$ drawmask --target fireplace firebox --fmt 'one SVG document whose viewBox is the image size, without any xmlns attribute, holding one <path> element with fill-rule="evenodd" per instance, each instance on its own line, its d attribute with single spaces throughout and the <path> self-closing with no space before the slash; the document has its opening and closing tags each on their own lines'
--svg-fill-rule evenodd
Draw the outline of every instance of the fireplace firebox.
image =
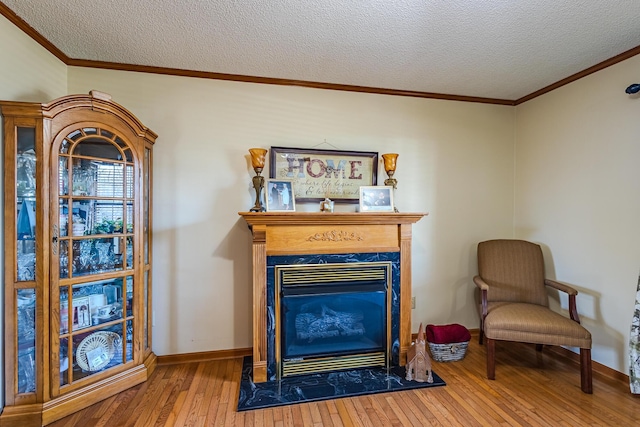
<svg viewBox="0 0 640 427">
<path fill-rule="evenodd" d="M 282 377 L 358 367 L 388 366 L 389 358 L 391 307 L 390 300 L 391 262 L 375 262 L 373 263 L 285 265 L 275 267 L 276 283 L 276 314 L 276 330 L 280 338 L 276 344 L 276 359 L 279 364 L 278 372 Z"/>
</svg>

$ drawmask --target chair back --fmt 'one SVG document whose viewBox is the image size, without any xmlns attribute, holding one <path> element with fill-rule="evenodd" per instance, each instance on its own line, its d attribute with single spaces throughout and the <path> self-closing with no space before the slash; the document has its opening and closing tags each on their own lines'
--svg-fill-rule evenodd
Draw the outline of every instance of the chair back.
<svg viewBox="0 0 640 427">
<path fill-rule="evenodd" d="M 548 297 L 544 283 L 544 261 L 540 245 L 521 240 L 513 240 L 501 239 L 482 242 L 478 244 L 478 271 L 481 278 L 489 285 L 488 302 L 506 301 L 532 303 L 548 307 Z"/>
</svg>

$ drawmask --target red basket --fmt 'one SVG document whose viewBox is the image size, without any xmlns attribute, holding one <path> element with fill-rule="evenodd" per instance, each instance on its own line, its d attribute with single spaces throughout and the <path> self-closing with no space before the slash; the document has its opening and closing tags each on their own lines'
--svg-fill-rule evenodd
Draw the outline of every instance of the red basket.
<svg viewBox="0 0 640 427">
<path fill-rule="evenodd" d="M 427 339 L 432 356 L 434 360 L 439 362 L 456 361 L 463 359 L 465 355 L 471 337 L 468 329 L 463 326 L 458 324 L 442 325 L 433 325 L 429 324 L 426 330 Z"/>
</svg>

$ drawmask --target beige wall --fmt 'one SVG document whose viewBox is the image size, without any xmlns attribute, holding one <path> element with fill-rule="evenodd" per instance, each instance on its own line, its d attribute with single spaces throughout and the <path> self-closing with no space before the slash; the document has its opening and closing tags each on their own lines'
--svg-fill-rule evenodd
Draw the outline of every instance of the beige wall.
<svg viewBox="0 0 640 427">
<path fill-rule="evenodd" d="M 0 15 L 0 64 L 0 99 L 33 102 L 45 102 L 67 94 L 67 66 L 52 55 L 32 39 L 7 20 L 4 16 Z"/>
<path fill-rule="evenodd" d="M 247 347 L 251 345 L 249 232 L 237 213 L 253 206 L 252 174 L 246 156 L 248 147 L 292 146 L 328 148 L 399 153 L 397 204 L 402 211 L 431 212 L 414 227 L 413 272 L 417 308 L 413 313 L 414 331 L 419 323 L 461 323 L 473 328 L 478 326 L 473 304 L 471 278 L 475 273 L 475 244 L 482 239 L 514 236 L 521 237 L 543 244 L 550 275 L 580 288 L 579 307 L 584 323 L 594 334 L 594 360 L 626 373 L 628 336 L 638 271 L 638 173 L 639 100 L 624 95 L 624 87 L 639 78 L 640 58 L 633 58 L 515 108 L 498 106 L 152 75 L 147 74 L 66 67 L 0 16 L 0 57 L 7 58 L 0 69 L 0 99 L 44 102 L 69 93 L 87 93 L 91 88 L 107 92 L 160 135 L 155 149 L 154 208 L 154 298 L 155 310 L 154 349 L 159 355 Z"/>
<path fill-rule="evenodd" d="M 593 334 L 593 358 L 599 362 L 626 373 L 629 365 L 628 343 L 640 263 L 640 117 L 640 98 L 624 94 L 624 88 L 640 79 L 640 55 L 577 81 L 517 107 L 516 127 L 515 236 L 541 243 L 545 247 L 548 275 L 579 288 L 578 307 L 583 323 Z M 566 309 L 566 299 L 560 302 Z"/>
<path fill-rule="evenodd" d="M 312 147 L 326 142 L 340 149 L 399 153 L 397 204 L 402 211 L 431 212 L 414 227 L 413 277 L 417 306 L 413 316 L 415 330 L 420 322 L 442 323 L 455 322 L 478 327 L 471 296 L 475 244 L 479 239 L 511 235 L 513 203 L 513 109 L 509 107 L 309 89 L 153 75 L 71 67 L 69 71 L 69 92 L 84 93 L 92 89 L 104 91 L 136 114 L 140 120 L 160 135 L 154 149 L 154 297 L 155 311 L 154 348 L 158 355 L 251 347 L 251 316 L 250 235 L 246 225 L 237 213 L 253 206 L 252 172 L 247 161 L 248 148 L 277 146 Z M 318 209 L 316 203 L 299 209 Z"/>
</svg>

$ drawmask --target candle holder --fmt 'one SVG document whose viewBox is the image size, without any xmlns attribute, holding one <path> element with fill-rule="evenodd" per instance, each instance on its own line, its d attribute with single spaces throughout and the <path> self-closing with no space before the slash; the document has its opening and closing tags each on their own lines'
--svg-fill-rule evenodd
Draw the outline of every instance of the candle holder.
<svg viewBox="0 0 640 427">
<path fill-rule="evenodd" d="M 261 176 L 261 172 L 263 171 L 267 150 L 259 148 L 251 148 L 249 151 L 251 155 L 251 160 L 252 166 L 257 175 L 252 178 L 252 183 L 256 193 L 256 198 L 254 206 L 249 210 L 252 212 L 264 212 L 265 210 L 264 206 L 262 205 L 261 198 L 262 191 L 264 187 L 264 177 Z"/>
<path fill-rule="evenodd" d="M 396 164 L 398 155 L 397 153 L 388 153 L 382 155 L 384 163 L 385 172 L 387 173 L 388 177 L 384 182 L 385 186 L 391 186 L 395 191 L 397 188 L 397 180 L 393 176 L 395 172 L 396 168 Z M 396 208 L 394 202 L 394 212 L 398 212 L 398 209 Z"/>
</svg>

